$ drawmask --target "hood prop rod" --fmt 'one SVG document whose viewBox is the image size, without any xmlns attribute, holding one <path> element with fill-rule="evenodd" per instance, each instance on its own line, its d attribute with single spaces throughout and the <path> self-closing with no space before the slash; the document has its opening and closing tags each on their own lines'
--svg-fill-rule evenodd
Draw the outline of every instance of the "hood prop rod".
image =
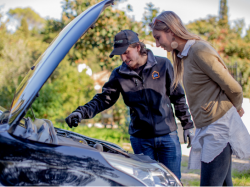
<svg viewBox="0 0 250 187">
<path fill-rule="evenodd" d="M 36 118 L 33 111 L 32 107 L 31 106 L 31 110 L 34 117 L 35 120 Z"/>
</svg>

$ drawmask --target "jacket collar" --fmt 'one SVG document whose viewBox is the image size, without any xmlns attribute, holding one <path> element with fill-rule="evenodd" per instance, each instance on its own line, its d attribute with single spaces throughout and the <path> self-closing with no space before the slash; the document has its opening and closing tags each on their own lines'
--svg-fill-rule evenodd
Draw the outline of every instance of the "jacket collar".
<svg viewBox="0 0 250 187">
<path fill-rule="evenodd" d="M 148 54 L 147 52 L 147 54 L 148 56 L 146 65 L 144 69 L 144 70 L 147 69 L 152 68 L 156 63 L 157 65 L 157 62 L 154 55 L 151 50 L 147 49 Z M 138 74 L 127 66 L 124 61 L 120 67 L 119 72 L 119 73 L 129 75 L 134 75 L 138 76 Z"/>
</svg>

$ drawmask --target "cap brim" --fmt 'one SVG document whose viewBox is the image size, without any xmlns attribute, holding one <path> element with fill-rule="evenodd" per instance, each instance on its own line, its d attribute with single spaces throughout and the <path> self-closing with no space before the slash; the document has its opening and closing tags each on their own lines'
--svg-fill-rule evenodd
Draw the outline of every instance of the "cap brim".
<svg viewBox="0 0 250 187">
<path fill-rule="evenodd" d="M 129 45 L 126 46 L 117 48 L 114 48 L 110 55 L 108 56 L 111 58 L 115 55 L 120 55 L 126 52 L 127 49 Z"/>
</svg>

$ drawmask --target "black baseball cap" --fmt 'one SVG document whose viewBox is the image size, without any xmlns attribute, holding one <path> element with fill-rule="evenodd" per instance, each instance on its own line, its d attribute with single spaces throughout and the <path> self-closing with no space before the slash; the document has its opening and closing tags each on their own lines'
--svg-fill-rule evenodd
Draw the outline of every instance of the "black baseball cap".
<svg viewBox="0 0 250 187">
<path fill-rule="evenodd" d="M 109 56 L 111 58 L 115 55 L 120 55 L 124 53 L 127 50 L 128 46 L 134 43 L 139 42 L 138 34 L 134 32 L 131 30 L 122 30 L 122 31 L 115 35 L 114 40 L 114 48 L 113 50 Z"/>
</svg>

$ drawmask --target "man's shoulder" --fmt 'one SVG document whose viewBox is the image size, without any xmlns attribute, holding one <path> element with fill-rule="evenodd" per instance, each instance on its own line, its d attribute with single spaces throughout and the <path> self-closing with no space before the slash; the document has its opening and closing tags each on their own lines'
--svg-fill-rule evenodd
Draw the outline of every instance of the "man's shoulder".
<svg viewBox="0 0 250 187">
<path fill-rule="evenodd" d="M 121 67 L 121 65 L 119 66 L 112 70 L 114 71 L 111 72 L 119 72 L 119 71 Z"/>
<path fill-rule="evenodd" d="M 168 58 L 160 56 L 155 56 L 156 61 L 158 62 L 162 62 L 163 63 L 167 61 L 168 59 Z"/>
<path fill-rule="evenodd" d="M 121 69 L 121 65 L 117 67 L 112 70 L 110 77 L 114 78 L 120 76 L 119 71 Z"/>
<path fill-rule="evenodd" d="M 172 67 L 172 63 L 171 62 L 168 58 L 159 56 L 155 56 L 155 58 L 157 62 L 157 66 L 166 67 L 164 68 L 169 69 L 169 67 Z"/>
<path fill-rule="evenodd" d="M 157 62 L 157 64 L 158 64 L 162 65 L 167 63 L 168 65 L 170 63 L 171 65 L 171 61 L 166 57 L 159 56 L 155 56 L 155 58 Z"/>
</svg>

